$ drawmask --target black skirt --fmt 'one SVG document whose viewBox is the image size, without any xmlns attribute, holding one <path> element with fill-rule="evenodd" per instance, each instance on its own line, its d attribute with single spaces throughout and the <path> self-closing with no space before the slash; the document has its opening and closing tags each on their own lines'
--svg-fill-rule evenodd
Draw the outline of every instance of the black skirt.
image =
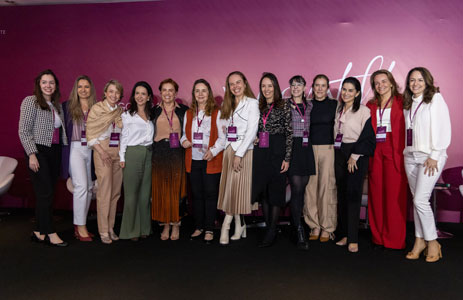
<svg viewBox="0 0 463 300">
<path fill-rule="evenodd" d="M 286 206 L 286 173 L 280 173 L 282 163 L 284 160 L 286 152 L 285 136 L 279 134 L 277 135 L 270 135 L 269 140 L 269 148 L 259 148 L 258 144 L 254 147 L 253 154 L 252 185 L 252 203 L 264 201 L 268 201 L 269 204 L 275 206 Z"/>
<path fill-rule="evenodd" d="M 292 155 L 288 172 L 288 176 L 307 176 L 316 174 L 315 169 L 315 165 L 313 149 L 309 138 L 309 143 L 307 147 L 302 147 L 302 137 L 293 137 Z"/>
</svg>

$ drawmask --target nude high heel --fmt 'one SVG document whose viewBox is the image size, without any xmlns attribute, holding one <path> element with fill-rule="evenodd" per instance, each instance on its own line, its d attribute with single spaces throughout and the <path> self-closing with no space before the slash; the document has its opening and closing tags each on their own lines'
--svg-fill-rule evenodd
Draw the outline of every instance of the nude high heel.
<svg viewBox="0 0 463 300">
<path fill-rule="evenodd" d="M 438 251 L 437 255 L 432 255 L 434 256 L 428 255 L 426 257 L 426 262 L 431 263 L 439 261 L 442 257 L 441 245 L 439 243 L 438 246 Z"/>
<path fill-rule="evenodd" d="M 233 219 L 233 216 L 231 215 L 226 215 L 223 222 L 221 230 L 221 233 L 220 237 L 219 242 L 221 245 L 225 245 L 229 244 L 229 234 L 230 224 Z"/>
</svg>

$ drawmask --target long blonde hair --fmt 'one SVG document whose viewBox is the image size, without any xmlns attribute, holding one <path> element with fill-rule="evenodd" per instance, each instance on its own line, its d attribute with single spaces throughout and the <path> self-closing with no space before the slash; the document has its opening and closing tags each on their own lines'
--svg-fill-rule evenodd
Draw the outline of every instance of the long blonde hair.
<svg viewBox="0 0 463 300">
<path fill-rule="evenodd" d="M 86 75 L 81 75 L 76 79 L 70 94 L 69 99 L 69 112 L 72 120 L 74 121 L 81 122 L 83 118 L 83 112 L 81 106 L 80 99 L 77 92 L 78 88 L 78 82 L 81 80 L 86 80 L 90 85 L 90 96 L 88 100 L 88 112 L 91 108 L 96 102 L 96 92 L 93 83 L 90 78 Z"/>
<path fill-rule="evenodd" d="M 229 119 L 231 116 L 233 112 L 236 107 L 235 101 L 235 96 L 231 93 L 229 83 L 229 78 L 233 75 L 238 75 L 243 79 L 245 86 L 244 95 L 248 97 L 255 98 L 255 96 L 251 89 L 247 79 L 246 78 L 242 72 L 238 71 L 233 71 L 235 72 L 232 72 L 227 76 L 225 86 L 226 88 L 221 108 L 221 119 Z"/>
</svg>

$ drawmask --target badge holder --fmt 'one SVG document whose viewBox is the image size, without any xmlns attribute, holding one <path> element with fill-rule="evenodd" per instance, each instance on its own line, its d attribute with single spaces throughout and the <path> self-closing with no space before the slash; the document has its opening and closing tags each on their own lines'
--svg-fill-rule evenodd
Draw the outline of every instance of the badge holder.
<svg viewBox="0 0 463 300">
<path fill-rule="evenodd" d="M 335 139 L 334 145 L 334 149 L 340 149 L 341 147 L 343 135 L 344 134 L 338 133 Z"/>
<path fill-rule="evenodd" d="M 386 131 L 387 127 L 385 126 L 379 126 L 381 127 L 377 127 L 376 140 L 376 142 L 385 142 L 386 140 Z"/>
<path fill-rule="evenodd" d="M 237 127 L 235 126 L 229 126 L 227 129 L 227 138 L 229 142 L 233 142 L 237 141 Z"/>
<path fill-rule="evenodd" d="M 259 148 L 269 148 L 269 132 L 259 132 Z"/>
</svg>

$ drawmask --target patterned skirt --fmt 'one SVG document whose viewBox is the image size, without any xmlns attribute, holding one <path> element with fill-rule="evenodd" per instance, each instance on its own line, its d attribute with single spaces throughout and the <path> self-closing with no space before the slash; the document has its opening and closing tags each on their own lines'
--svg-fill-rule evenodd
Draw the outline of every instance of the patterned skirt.
<svg viewBox="0 0 463 300">
<path fill-rule="evenodd" d="M 183 148 L 170 148 L 168 139 L 153 143 L 152 170 L 152 219 L 164 223 L 171 223 L 179 222 L 182 216 L 184 216 L 186 211 L 186 177 L 184 159 L 184 153 Z"/>
<path fill-rule="evenodd" d="M 253 157 L 252 150 L 247 151 L 241 161 L 242 167 L 241 172 L 235 172 L 233 169 L 233 163 L 235 155 L 235 152 L 231 146 L 228 146 L 223 155 L 222 173 L 220 183 L 219 191 L 218 208 L 228 214 L 234 215 L 237 214 L 250 214 L 252 210 L 257 210 L 259 204 L 251 205 L 252 168 L 252 161 Z"/>
</svg>

